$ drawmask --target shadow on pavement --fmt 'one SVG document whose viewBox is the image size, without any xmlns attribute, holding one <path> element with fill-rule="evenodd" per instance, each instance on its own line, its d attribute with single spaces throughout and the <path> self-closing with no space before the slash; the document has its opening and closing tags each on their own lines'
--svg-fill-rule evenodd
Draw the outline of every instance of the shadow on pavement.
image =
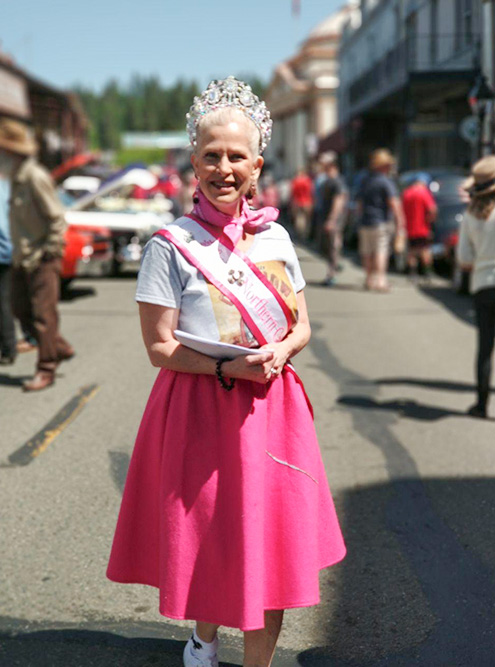
<svg viewBox="0 0 495 667">
<path fill-rule="evenodd" d="M 116 632 L 69 628 L 53 629 L 44 630 L 0 632 L 0 665 L 7 667 L 171 667 L 183 667 L 182 656 L 185 640 L 189 633 L 187 629 L 182 629 L 185 636 L 180 639 L 170 639 L 139 637 L 128 637 Z M 237 663 L 221 662 L 222 667 L 237 667 Z M 1 626 L 5 625 L 5 619 L 0 619 Z M 168 625 L 163 623 L 164 634 Z"/>
<path fill-rule="evenodd" d="M 325 625 L 326 645 L 299 653 L 299 665 L 311 667 L 489 667 L 493 665 L 495 593 L 495 522 L 487 518 L 495 516 L 495 479 L 404 479 L 356 489 L 345 494 L 340 509 L 348 551 L 346 559 L 335 568 L 325 571 L 322 582 L 322 621 Z M 325 601 L 331 606 L 325 615 Z"/>
<path fill-rule="evenodd" d="M 421 421 L 435 421 L 446 417 L 455 416 L 466 417 L 465 412 L 424 404 L 411 399 L 398 399 L 386 401 L 380 401 L 368 396 L 345 395 L 338 398 L 337 403 L 348 407 L 373 410 L 384 410 L 398 413 L 400 416 Z"/>
<path fill-rule="evenodd" d="M 470 325 L 475 325 L 475 314 L 471 296 L 461 295 L 457 294 L 450 286 L 422 286 L 418 288 L 424 295 L 440 304 L 460 320 Z"/>
<path fill-rule="evenodd" d="M 0 385 L 4 386 L 21 387 L 24 381 L 31 379 L 32 376 L 28 375 L 24 376 L 12 376 L 4 374 L 0 374 Z"/>
<path fill-rule="evenodd" d="M 80 667 L 88 666 L 117 667 L 159 666 L 182 667 L 181 655 L 183 648 L 183 642 L 165 640 L 129 639 L 110 633 L 79 630 L 52 630 L 28 633 L 23 633 L 12 636 L 0 635 L 0 664 L 11 667 Z"/>
<path fill-rule="evenodd" d="M 370 384 L 389 386 L 402 385 L 422 387 L 435 390 L 472 393 L 476 393 L 476 387 L 473 383 L 456 381 L 458 382 L 436 379 L 428 379 L 401 377 L 395 378 L 383 378 L 370 381 Z M 494 388 L 491 392 L 495 392 Z"/>
<path fill-rule="evenodd" d="M 329 292 L 337 290 L 340 291 L 352 291 L 363 292 L 365 291 L 362 284 L 350 283 L 345 283 L 337 282 L 330 286 L 324 284 L 323 281 L 316 281 L 308 280 L 306 284 L 310 287 L 314 287 L 326 290 Z"/>
<path fill-rule="evenodd" d="M 64 287 L 61 291 L 60 300 L 64 302 L 71 302 L 81 298 L 88 297 L 96 295 L 96 290 L 92 287 L 76 287 L 71 285 Z"/>
<path fill-rule="evenodd" d="M 413 477 L 356 488 L 343 494 L 339 507 L 349 554 L 342 563 L 322 572 L 322 603 L 318 615 L 324 640 L 321 645 L 302 652 L 295 658 L 282 650 L 277 653 L 273 666 L 288 667 L 298 664 L 304 667 L 487 667 L 493 666 L 495 578 L 495 520 L 495 480 L 490 478 L 459 479 L 453 478 L 420 480 Z M 0 666 L 12 667 L 181 667 L 181 652 L 189 630 L 169 623 L 111 622 L 94 622 L 92 628 L 50 627 L 14 619 L 0 618 Z M 239 666 L 239 647 L 227 637 L 222 647 L 223 667 Z"/>
<path fill-rule="evenodd" d="M 349 553 L 343 563 L 322 572 L 321 589 L 322 604 L 319 614 L 325 639 L 322 645 L 298 654 L 299 663 L 306 667 L 492 667 L 495 641 L 495 478 L 423 478 L 413 453 L 401 440 L 396 428 L 397 412 L 425 421 L 463 413 L 409 401 L 380 401 L 378 385 L 345 364 L 332 348 L 323 328 L 315 325 L 310 346 L 323 372 L 336 384 L 341 404 L 349 406 L 349 427 L 367 446 L 348 454 L 357 469 L 356 485 L 336 496 L 337 507 Z M 483 472 L 482 457 L 486 455 L 487 435 L 480 431 L 480 452 L 474 438 L 465 457 L 480 457 L 475 467 Z M 448 455 L 449 448 L 447 443 L 431 454 L 441 471 L 445 468 L 442 456 Z M 348 396 L 349 384 L 361 386 L 362 396 Z M 359 477 L 368 479 L 379 475 L 377 483 L 359 484 Z M 359 460 L 361 451 L 377 458 Z M 463 458 L 454 463 L 462 475 Z M 472 420 L 474 430 L 479 422 Z"/>
<path fill-rule="evenodd" d="M 115 486 L 118 491 L 123 494 L 126 479 L 130 461 L 130 457 L 128 453 L 119 451 L 109 451 L 110 467 L 110 473 Z"/>
</svg>

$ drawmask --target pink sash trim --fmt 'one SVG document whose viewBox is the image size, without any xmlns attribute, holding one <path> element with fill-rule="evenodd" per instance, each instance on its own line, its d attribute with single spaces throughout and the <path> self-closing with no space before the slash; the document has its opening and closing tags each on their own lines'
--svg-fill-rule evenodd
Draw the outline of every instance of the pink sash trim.
<svg viewBox="0 0 495 667">
<path fill-rule="evenodd" d="M 289 308 L 281 296 L 272 284 L 260 270 L 250 259 L 246 254 L 234 247 L 235 248 L 228 248 L 228 250 L 233 252 L 245 262 L 257 277 L 272 294 L 277 301 L 283 312 L 287 320 L 287 324 L 289 331 L 292 327 L 292 316 Z M 188 217 L 203 227 L 207 232 L 212 234 L 224 247 L 227 247 L 222 238 L 222 231 L 220 227 L 216 227 L 191 214 L 187 214 L 183 217 Z"/>
<path fill-rule="evenodd" d="M 239 312 L 260 345 L 261 346 L 267 344 L 267 341 L 247 311 L 238 299 L 221 282 L 216 279 L 210 271 L 200 264 L 195 256 L 166 229 L 162 229 L 157 231 L 154 235 L 159 235 L 164 237 L 176 246 L 188 261 L 194 266 L 199 269 L 202 274 L 225 296 L 234 303 Z"/>
<path fill-rule="evenodd" d="M 215 278 L 211 272 L 198 262 L 197 258 L 189 251 L 187 247 L 175 238 L 166 228 L 156 231 L 154 236 L 159 235 L 165 238 L 175 245 L 189 262 L 194 266 L 225 296 L 232 301 L 236 307 L 260 346 L 268 344 L 268 342 L 263 335 L 247 311 L 237 298 L 219 281 Z M 282 371 L 292 374 L 296 381 L 301 387 L 313 420 L 314 418 L 314 411 L 310 400 L 306 392 L 302 381 L 291 363 L 286 363 Z M 260 271 L 264 284 L 269 283 L 270 291 L 274 290 L 273 286 Z M 203 222 L 190 215 L 184 217 L 189 217 L 203 226 Z M 217 237 L 217 234 L 210 230 L 209 227 L 203 227 L 208 231 Z M 244 259 L 243 252 L 239 255 Z"/>
</svg>

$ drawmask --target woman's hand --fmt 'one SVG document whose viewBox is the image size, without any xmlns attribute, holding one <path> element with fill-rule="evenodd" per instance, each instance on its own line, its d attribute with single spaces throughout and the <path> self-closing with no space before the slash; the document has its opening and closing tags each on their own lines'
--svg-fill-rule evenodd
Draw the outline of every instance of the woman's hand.
<svg viewBox="0 0 495 667">
<path fill-rule="evenodd" d="M 215 375 L 216 369 L 216 359 L 197 352 L 182 345 L 175 339 L 173 333 L 178 326 L 179 310 L 154 304 L 139 303 L 140 314 L 143 337 L 151 363 L 156 367 L 187 373 Z M 276 379 L 283 369 L 285 363 L 305 347 L 309 340 L 311 331 L 309 324 L 306 305 L 303 290 L 296 294 L 299 315 L 298 322 L 281 342 L 268 344 L 261 348 L 262 352 L 257 354 L 251 354 L 226 362 L 222 366 L 222 371 L 225 377 L 244 379 L 265 384 Z"/>
<path fill-rule="evenodd" d="M 273 364 L 274 353 L 267 350 L 266 352 L 238 357 L 233 360 L 227 361 L 222 364 L 222 374 L 227 377 L 253 381 L 258 383 L 265 384 L 276 376 L 269 371 Z M 267 346 L 270 350 L 273 346 Z"/>
<path fill-rule="evenodd" d="M 273 380 L 281 373 L 285 364 L 289 359 L 291 351 L 291 345 L 285 338 L 283 341 L 276 343 L 271 343 L 264 346 L 261 349 L 273 350 L 273 355 L 271 359 L 264 363 L 264 369 L 269 379 Z"/>
<path fill-rule="evenodd" d="M 285 340 L 279 343 L 270 343 L 259 349 L 267 351 L 260 354 L 243 356 L 229 362 L 225 362 L 222 366 L 223 374 L 230 377 L 249 380 L 265 384 L 275 379 L 281 372 L 289 356 L 289 346 Z"/>
<path fill-rule="evenodd" d="M 226 362 L 222 366 L 223 374 L 228 377 L 251 380 L 265 384 L 276 379 L 281 373 L 285 364 L 294 356 L 303 349 L 310 339 L 311 331 L 309 324 L 307 309 L 304 294 L 302 290 L 296 294 L 299 317 L 298 322 L 282 341 L 277 343 L 268 343 L 259 349 L 266 351 L 262 354 L 250 355 Z"/>
</svg>

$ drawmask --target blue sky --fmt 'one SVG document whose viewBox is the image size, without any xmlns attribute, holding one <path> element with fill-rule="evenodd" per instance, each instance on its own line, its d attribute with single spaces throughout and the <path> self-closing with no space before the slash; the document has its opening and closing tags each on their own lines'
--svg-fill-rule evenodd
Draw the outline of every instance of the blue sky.
<svg viewBox="0 0 495 667">
<path fill-rule="evenodd" d="M 112 76 L 125 84 L 135 71 L 143 75 L 157 74 L 165 85 L 181 77 L 198 80 L 203 86 L 211 78 L 230 74 L 255 73 L 268 80 L 274 65 L 292 55 L 313 27 L 343 4 L 346 0 L 301 0 L 301 16 L 296 20 L 291 13 L 292 0 L 246 0 L 242 2 L 210 0 L 5 0 L 0 25 L 0 42 L 2 50 L 11 54 L 19 64 L 36 76 L 57 87 L 68 88 L 77 82 L 98 89 Z"/>
</svg>

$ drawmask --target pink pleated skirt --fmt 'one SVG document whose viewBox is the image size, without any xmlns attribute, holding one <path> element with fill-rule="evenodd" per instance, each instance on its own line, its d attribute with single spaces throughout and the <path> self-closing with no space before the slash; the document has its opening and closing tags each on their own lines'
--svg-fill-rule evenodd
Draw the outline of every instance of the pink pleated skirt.
<svg viewBox="0 0 495 667">
<path fill-rule="evenodd" d="M 233 392 L 223 390 L 215 377 L 162 370 L 157 377 L 141 423 L 129 469 L 106 576 L 115 582 L 147 584 L 159 588 L 159 612 L 169 618 L 203 621 L 248 630 L 264 628 L 264 610 L 311 606 L 319 602 L 319 570 L 343 559 L 345 548 L 324 470 L 309 405 L 300 379 L 286 368 L 281 375 L 267 386 L 246 381 L 237 381 Z"/>
</svg>

